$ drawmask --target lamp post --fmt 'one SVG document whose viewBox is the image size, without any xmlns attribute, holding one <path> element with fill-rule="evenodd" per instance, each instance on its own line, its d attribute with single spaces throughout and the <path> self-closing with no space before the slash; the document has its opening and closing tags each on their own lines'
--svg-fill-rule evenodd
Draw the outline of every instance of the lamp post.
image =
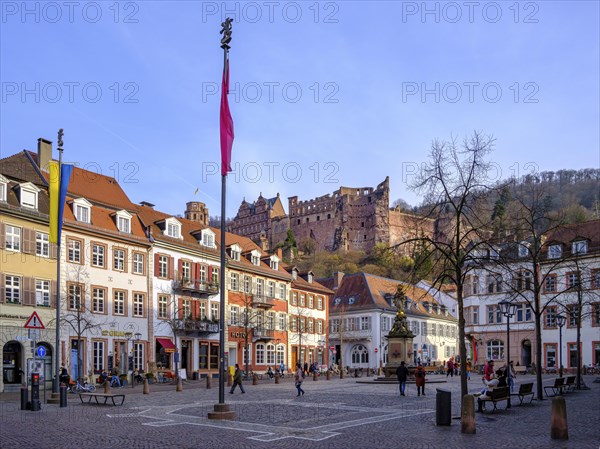
<svg viewBox="0 0 600 449">
<path fill-rule="evenodd" d="M 512 384 L 512 374 L 510 364 L 510 319 L 515 313 L 516 309 L 516 305 L 506 300 L 504 300 L 499 302 L 498 306 L 502 314 L 506 317 L 507 325 L 507 334 L 506 357 L 506 371 L 507 381 L 510 387 Z M 507 408 L 511 408 L 510 394 L 507 403 Z"/>
<path fill-rule="evenodd" d="M 559 328 L 559 377 L 563 377 L 562 353 L 562 329 L 566 322 L 566 317 L 563 315 L 557 315 L 556 317 L 556 321 Z"/>
</svg>

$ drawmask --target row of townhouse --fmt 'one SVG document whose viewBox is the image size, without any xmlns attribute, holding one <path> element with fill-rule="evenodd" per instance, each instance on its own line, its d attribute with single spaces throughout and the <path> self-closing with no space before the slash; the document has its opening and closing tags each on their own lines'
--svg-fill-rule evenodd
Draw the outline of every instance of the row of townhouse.
<svg viewBox="0 0 600 449">
<path fill-rule="evenodd" d="M 538 263 L 538 273 L 542 313 L 541 317 L 542 369 L 559 368 L 562 352 L 562 367 L 574 370 L 577 366 L 577 333 L 579 310 L 581 305 L 581 333 L 580 344 L 582 365 L 600 364 L 600 219 L 566 226 L 557 229 L 545 236 Z M 508 345 L 510 352 L 510 357 L 516 365 L 529 366 L 535 362 L 536 335 L 534 318 L 534 275 L 529 241 L 497 244 L 482 265 L 473 271 L 467 280 L 465 303 L 465 312 L 467 344 L 477 363 L 482 366 L 487 360 L 505 361 Z M 507 343 L 507 322 L 498 305 L 503 300 L 515 303 L 515 314 L 510 319 L 510 342 Z M 559 328 L 557 316 L 564 317 L 564 326 Z"/>
<path fill-rule="evenodd" d="M 456 302 L 452 297 L 436 290 L 424 283 L 414 286 L 395 280 L 360 272 L 355 274 L 346 274 L 337 272 L 332 278 L 318 280 L 324 285 L 332 289 L 335 293 L 329 305 L 329 335 L 331 360 L 339 364 L 340 358 L 343 365 L 352 368 L 377 368 L 387 365 L 388 344 L 386 338 L 394 323 L 397 309 L 393 299 L 400 286 L 404 291 L 404 300 L 403 304 L 409 327 L 414 334 L 413 349 L 409 352 L 412 364 L 420 362 L 424 364 L 437 365 L 458 354 L 457 340 L 458 332 L 456 314 Z"/>
<path fill-rule="evenodd" d="M 51 142 L 39 138 L 37 154 L 26 150 L 0 160 L 0 358 L 2 365 L 1 392 L 9 384 L 21 384 L 37 363 L 47 381 L 56 371 L 55 360 L 56 350 L 73 377 L 98 375 L 102 370 L 116 368 L 123 374 L 139 368 L 148 371 L 184 369 L 188 377 L 218 374 L 220 303 L 220 231 L 207 225 L 208 214 L 203 203 L 187 203 L 186 218 L 172 216 L 156 210 L 151 203 L 133 204 L 115 179 L 74 167 L 70 180 L 64 213 L 59 280 L 57 276 L 57 248 L 48 238 L 49 203 L 47 166 L 52 156 Z M 266 370 L 267 366 L 284 365 L 289 368 L 298 361 L 327 363 L 327 308 L 332 292 L 312 279 L 312 273 L 299 273 L 295 267 L 285 267 L 277 254 L 267 255 L 249 239 L 226 233 L 226 325 L 225 353 L 228 365 L 248 362 L 252 370 Z M 36 336 L 35 348 L 32 333 L 24 328 L 25 321 L 35 310 L 46 327 Z M 60 347 L 55 345 L 57 290 L 60 294 Z M 38 347 L 44 347 L 45 356 L 34 358 Z"/>
</svg>

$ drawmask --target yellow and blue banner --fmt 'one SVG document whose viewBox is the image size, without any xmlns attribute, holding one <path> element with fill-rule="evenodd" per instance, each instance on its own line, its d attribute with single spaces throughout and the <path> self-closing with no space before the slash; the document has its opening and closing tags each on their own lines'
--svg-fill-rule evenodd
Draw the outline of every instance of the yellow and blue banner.
<svg viewBox="0 0 600 449">
<path fill-rule="evenodd" d="M 62 225 L 64 208 L 68 186 L 73 167 L 73 164 L 64 164 L 60 165 L 60 176 L 59 173 L 59 164 L 52 160 L 49 165 L 49 184 L 50 200 L 49 223 L 49 242 L 60 244 L 61 240 Z"/>
</svg>

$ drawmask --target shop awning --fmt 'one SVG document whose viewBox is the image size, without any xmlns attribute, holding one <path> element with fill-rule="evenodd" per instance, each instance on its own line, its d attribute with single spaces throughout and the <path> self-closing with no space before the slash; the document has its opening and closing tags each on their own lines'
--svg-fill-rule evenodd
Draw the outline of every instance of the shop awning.
<svg viewBox="0 0 600 449">
<path fill-rule="evenodd" d="M 164 348 L 165 352 L 170 353 L 172 353 L 176 351 L 176 349 L 171 339 L 163 338 L 156 338 L 156 341 Z"/>
</svg>

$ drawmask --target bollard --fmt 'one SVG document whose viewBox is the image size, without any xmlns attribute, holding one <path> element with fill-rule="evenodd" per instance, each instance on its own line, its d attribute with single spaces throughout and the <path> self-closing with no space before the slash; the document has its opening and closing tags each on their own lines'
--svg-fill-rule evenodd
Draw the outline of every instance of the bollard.
<svg viewBox="0 0 600 449">
<path fill-rule="evenodd" d="M 211 383 L 212 382 L 211 375 L 209 374 L 207 374 L 206 381 L 206 387 L 207 389 L 211 389 L 212 388 Z"/>
<path fill-rule="evenodd" d="M 183 391 L 183 385 L 182 380 L 180 376 L 177 376 L 177 380 L 176 391 L 179 392 Z"/>
<path fill-rule="evenodd" d="M 317 381 L 318 380 L 317 377 L 317 372 L 315 371 L 313 371 L 313 381 Z"/>
<path fill-rule="evenodd" d="M 563 396 L 561 396 L 552 398 L 551 425 L 551 439 L 568 439 L 568 428 L 566 404 L 565 400 Z"/>
<path fill-rule="evenodd" d="M 227 386 L 230 387 L 233 385 L 233 377 L 230 373 L 227 378 Z"/>
<path fill-rule="evenodd" d="M 475 410 L 474 399 L 474 395 L 468 394 L 463 397 L 461 416 L 461 432 L 467 434 L 476 434 Z"/>
<path fill-rule="evenodd" d="M 446 390 L 436 389 L 437 392 L 436 397 L 436 425 L 441 426 L 443 425 L 448 426 L 451 424 L 451 392 Z"/>
<path fill-rule="evenodd" d="M 22 385 L 20 390 L 21 394 L 20 398 L 21 400 L 21 410 L 25 410 L 29 407 L 27 407 L 28 399 L 28 390 L 27 386 Z"/>
<path fill-rule="evenodd" d="M 67 386 L 65 385 L 60 385 L 60 408 L 68 407 L 67 406 Z"/>
<path fill-rule="evenodd" d="M 145 378 L 143 384 L 143 394 L 150 394 L 149 385 L 148 379 Z"/>
<path fill-rule="evenodd" d="M 326 376 L 326 380 L 330 380 L 331 378 L 331 371 L 329 370 L 327 370 Z"/>
<path fill-rule="evenodd" d="M 275 376 L 275 384 L 279 384 L 280 382 L 280 378 L 279 373 L 276 373 Z"/>
<path fill-rule="evenodd" d="M 366 376 L 369 377 L 371 377 L 371 369 L 369 368 L 367 368 Z"/>
<path fill-rule="evenodd" d="M 253 376 L 252 381 L 252 385 L 257 385 L 258 383 L 258 374 L 254 373 Z"/>
<path fill-rule="evenodd" d="M 104 384 L 104 394 L 111 394 L 110 383 L 107 379 Z"/>
</svg>

